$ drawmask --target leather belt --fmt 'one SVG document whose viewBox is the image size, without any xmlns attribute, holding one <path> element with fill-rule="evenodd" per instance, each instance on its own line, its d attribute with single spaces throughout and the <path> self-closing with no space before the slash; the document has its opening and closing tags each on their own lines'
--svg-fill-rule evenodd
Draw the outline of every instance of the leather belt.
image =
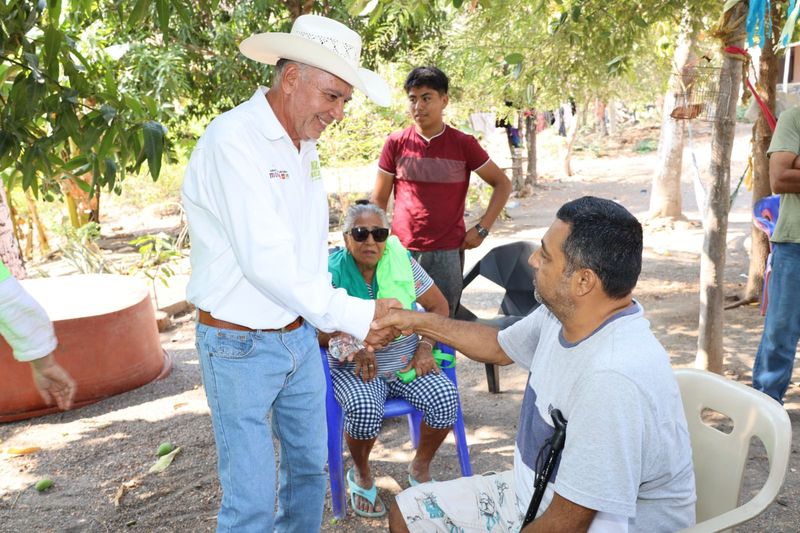
<svg viewBox="0 0 800 533">
<path fill-rule="evenodd" d="M 268 332 L 289 332 L 299 328 L 304 322 L 303 316 L 299 316 L 293 321 L 282 328 L 274 329 L 254 329 L 244 326 L 214 318 L 209 312 L 202 310 L 198 310 L 198 322 L 211 327 L 240 331 L 248 331 L 253 332 L 257 331 Z"/>
</svg>

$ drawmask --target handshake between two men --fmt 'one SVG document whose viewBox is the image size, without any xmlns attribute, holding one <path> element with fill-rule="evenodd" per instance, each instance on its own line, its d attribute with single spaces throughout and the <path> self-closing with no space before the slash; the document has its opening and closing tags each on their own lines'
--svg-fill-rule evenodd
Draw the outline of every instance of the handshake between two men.
<svg viewBox="0 0 800 533">
<path fill-rule="evenodd" d="M 405 310 L 396 299 L 377 299 L 376 303 L 375 318 L 371 324 L 370 332 L 363 343 L 369 352 L 381 349 L 398 336 L 416 333 L 445 343 L 457 349 L 466 356 L 479 362 L 507 365 L 513 362 L 497 342 L 498 329 L 481 324 L 456 320 L 434 313 Z"/>
</svg>

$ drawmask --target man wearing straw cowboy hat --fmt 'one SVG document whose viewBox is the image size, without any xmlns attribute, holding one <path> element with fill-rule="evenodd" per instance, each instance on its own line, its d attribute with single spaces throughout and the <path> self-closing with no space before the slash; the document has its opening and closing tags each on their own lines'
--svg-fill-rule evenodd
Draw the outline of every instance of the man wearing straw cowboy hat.
<svg viewBox="0 0 800 533">
<path fill-rule="evenodd" d="M 186 296 L 198 309 L 196 343 L 214 430 L 222 495 L 217 531 L 319 531 L 326 485 L 324 467 L 326 458 L 325 385 L 315 330 L 347 332 L 377 349 L 397 335 L 391 328 L 370 331 L 370 323 L 401 304 L 394 300 L 368 301 L 348 296 L 344 290 L 332 289 L 327 271 L 328 208 L 315 143 L 327 125 L 343 118 L 345 105 L 356 87 L 381 106 L 389 103 L 389 86 L 374 73 L 359 67 L 361 38 L 349 28 L 328 18 L 310 15 L 298 17 L 289 33 L 261 33 L 243 40 L 239 49 L 248 58 L 277 67 L 272 88 L 259 87 L 250 99 L 215 119 L 198 142 L 186 170 L 181 196 L 190 223 L 192 273 Z M 278 505 L 275 511 L 275 473 L 273 435 L 280 443 Z"/>
</svg>

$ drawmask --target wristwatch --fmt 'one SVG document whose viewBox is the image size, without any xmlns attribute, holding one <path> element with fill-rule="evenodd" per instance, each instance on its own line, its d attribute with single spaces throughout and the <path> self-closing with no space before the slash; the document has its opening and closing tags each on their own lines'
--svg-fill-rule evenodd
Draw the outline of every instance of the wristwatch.
<svg viewBox="0 0 800 533">
<path fill-rule="evenodd" d="M 479 223 L 474 227 L 481 238 L 486 238 L 489 234 L 489 230 L 485 228 Z"/>
</svg>

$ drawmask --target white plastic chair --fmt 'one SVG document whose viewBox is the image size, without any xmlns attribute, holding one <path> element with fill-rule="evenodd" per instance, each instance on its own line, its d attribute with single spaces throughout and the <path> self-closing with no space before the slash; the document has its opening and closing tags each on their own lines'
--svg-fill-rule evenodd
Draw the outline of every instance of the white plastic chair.
<svg viewBox="0 0 800 533">
<path fill-rule="evenodd" d="M 679 385 L 691 440 L 697 495 L 696 513 L 697 524 L 684 532 L 701 533 L 722 531 L 753 519 L 761 513 L 774 501 L 784 481 L 790 455 L 792 434 L 790 420 L 783 406 L 768 396 L 747 386 L 707 371 L 695 369 L 676 369 L 675 374 Z M 764 485 L 750 501 L 738 507 L 738 501 L 752 436 L 758 437 L 763 443 L 769 459 L 769 475 Z M 706 407 L 731 418 L 734 430 L 727 434 L 704 423 L 700 416 Z"/>
</svg>

